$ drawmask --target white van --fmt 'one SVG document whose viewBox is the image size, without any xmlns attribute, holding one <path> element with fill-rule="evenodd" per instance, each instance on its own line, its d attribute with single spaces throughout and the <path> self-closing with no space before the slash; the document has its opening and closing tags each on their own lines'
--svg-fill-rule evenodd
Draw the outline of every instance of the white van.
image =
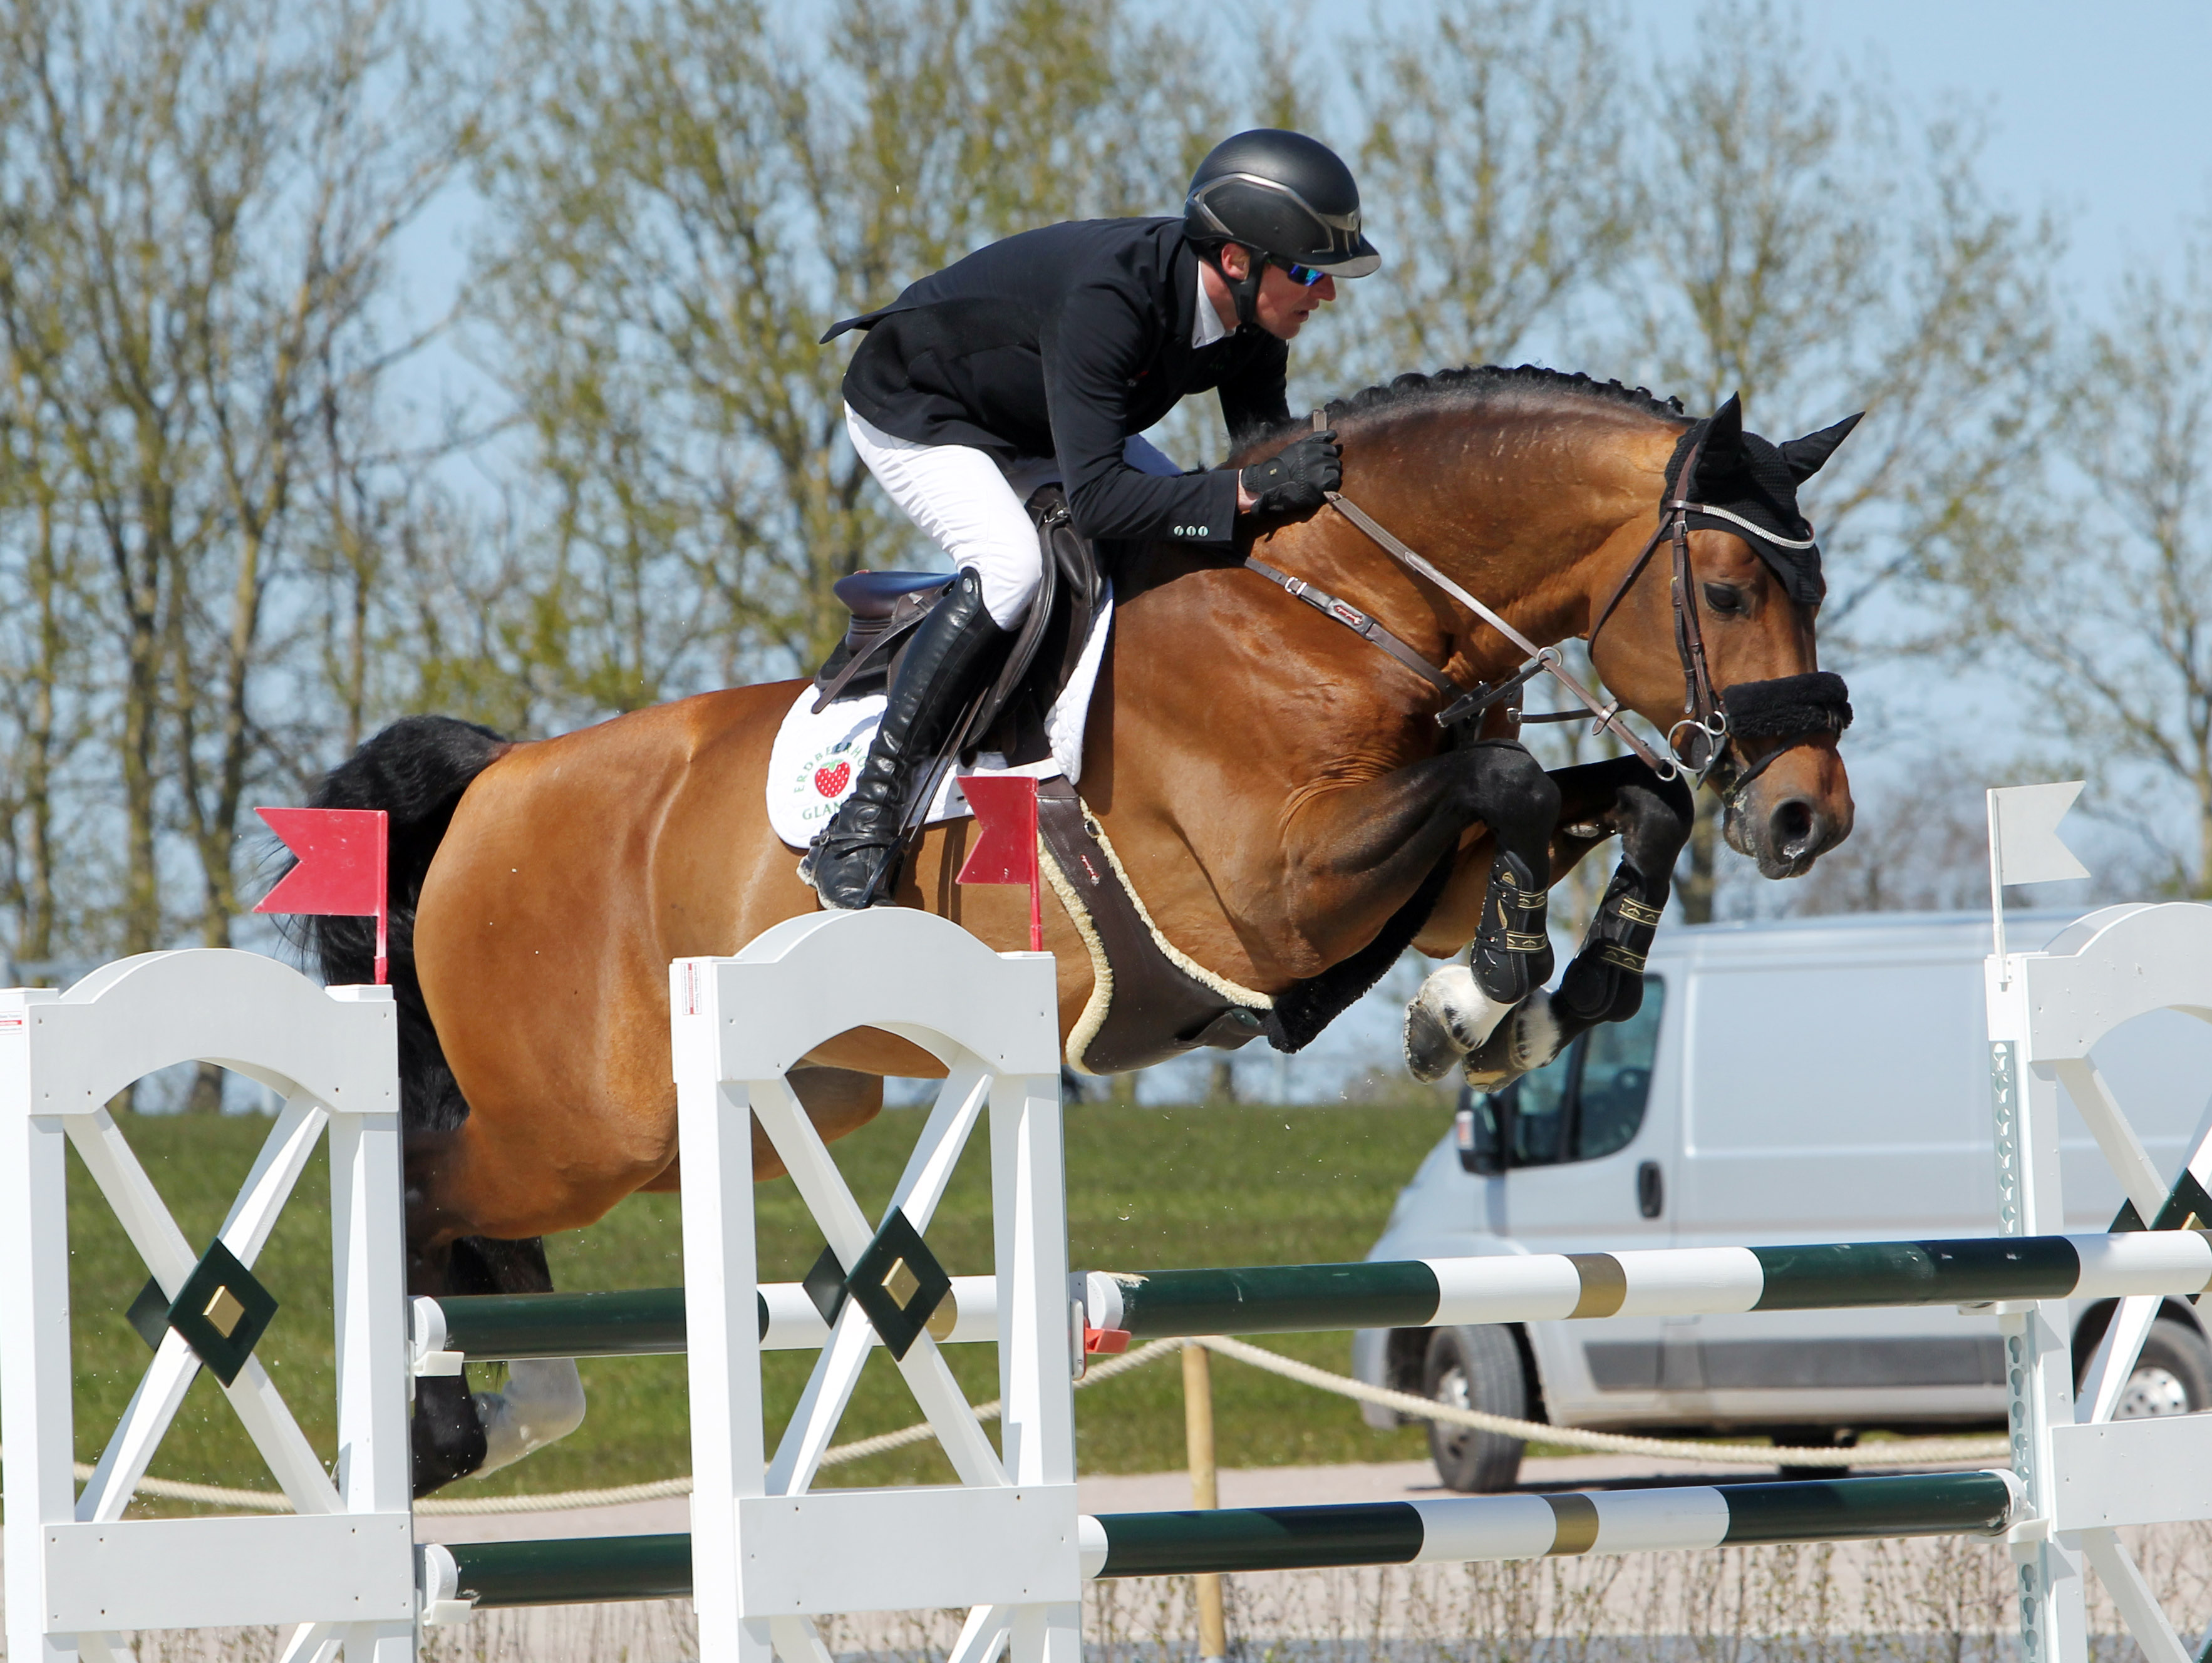
<svg viewBox="0 0 2212 1663">
<path fill-rule="evenodd" d="M 1590 1032 L 1552 1064 L 1495 1096 L 1463 1095 L 1457 1122 L 1401 1193 L 1372 1259 L 1993 1235 L 1996 1203 L 1983 977 L 1992 929 L 1985 913 L 1863 915 L 1797 922 L 1666 927 L 1659 933 L 1638 1017 Z M 1771 1435 L 1787 1445 L 1827 1444 L 1870 1429 L 1947 1433 L 2002 1426 L 2007 1405 L 1996 1318 L 1943 1307 L 1567 1321 L 1357 1333 L 1353 1371 L 1363 1381 L 1553 1425 L 1683 1434 Z M 2178 1176 L 2206 1118 L 2212 1079 L 2212 1024 L 2161 1011 L 2117 1029 L 2094 1056 L 2161 1172 Z M 2212 1407 L 2212 1346 L 2191 1304 L 2173 1299 L 2155 1325 L 2120 1413 L 2181 1413 Z M 2063 1177 L 2069 1232 L 2112 1229 L 2124 1197 L 2069 1103 Z M 1444 1483 L 1461 1490 L 1509 1487 L 1521 1460 L 1518 1440 L 1431 1425 L 1431 1446 Z M 2074 918 L 2045 912 L 2008 918 L 2010 950 L 2041 948 Z M 2111 1316 L 2109 1301 L 2072 1312 L 2083 1366 Z M 1365 1407 L 1370 1424 L 1394 1424 L 1392 1411 Z"/>
</svg>

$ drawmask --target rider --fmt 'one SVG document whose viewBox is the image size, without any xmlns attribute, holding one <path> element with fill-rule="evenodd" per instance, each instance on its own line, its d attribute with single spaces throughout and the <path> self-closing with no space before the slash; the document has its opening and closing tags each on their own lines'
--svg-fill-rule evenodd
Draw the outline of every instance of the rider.
<svg viewBox="0 0 2212 1663">
<path fill-rule="evenodd" d="M 842 381 L 848 435 L 885 493 L 948 553 L 959 577 L 912 635 L 890 689 L 884 718 L 850 795 L 812 845 L 801 871 L 830 907 L 855 908 L 886 901 L 914 774 L 942 741 L 1028 609 L 1041 580 L 1041 544 L 1024 501 L 1042 483 L 1063 482 L 1074 530 L 1085 537 L 1231 545 L 1237 514 L 1310 513 L 1341 478 L 1333 434 L 1313 434 L 1245 470 L 1182 472 L 1139 436 L 1187 394 L 1217 388 L 1232 443 L 1249 430 L 1285 420 L 1286 343 L 1345 278 L 1371 273 L 1381 258 L 1362 234 L 1357 185 L 1346 166 L 1323 144 L 1292 131 L 1255 129 L 1224 141 L 1197 167 L 1182 217 L 1074 222 L 1036 229 L 987 246 L 910 287 L 886 308 L 836 324 L 823 339 L 866 329 Z"/>
</svg>

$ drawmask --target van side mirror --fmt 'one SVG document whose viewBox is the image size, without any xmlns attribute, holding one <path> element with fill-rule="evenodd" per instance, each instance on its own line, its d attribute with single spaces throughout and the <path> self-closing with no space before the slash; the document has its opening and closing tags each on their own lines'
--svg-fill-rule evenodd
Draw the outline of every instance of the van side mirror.
<svg viewBox="0 0 2212 1663">
<path fill-rule="evenodd" d="M 1514 1088 L 1510 1085 L 1504 1091 L 1492 1094 L 1464 1089 L 1455 1120 L 1455 1139 L 1462 1170 L 1478 1175 L 1498 1175 L 1506 1171 L 1510 1143 L 1506 1131 L 1512 1111 Z"/>
</svg>

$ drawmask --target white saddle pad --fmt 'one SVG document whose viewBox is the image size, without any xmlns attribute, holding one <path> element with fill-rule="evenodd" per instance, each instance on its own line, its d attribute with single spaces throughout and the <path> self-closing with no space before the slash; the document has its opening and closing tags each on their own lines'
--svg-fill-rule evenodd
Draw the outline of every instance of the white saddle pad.
<svg viewBox="0 0 2212 1663">
<path fill-rule="evenodd" d="M 838 699 L 817 715 L 811 711 L 817 693 L 810 683 L 785 716 L 775 741 L 767 776 L 767 808 L 772 828 L 785 844 L 803 851 L 848 794 L 886 707 L 883 693 Z M 1110 586 L 1091 626 L 1073 674 L 1048 716 L 1050 759 L 1012 768 L 996 753 L 979 753 L 975 768 L 957 767 L 941 780 L 926 817 L 926 824 L 965 816 L 970 812 L 958 780 L 970 774 L 1019 774 L 1044 780 L 1064 774 L 1072 784 L 1079 780 L 1088 711 L 1111 625 L 1112 604 Z"/>
</svg>

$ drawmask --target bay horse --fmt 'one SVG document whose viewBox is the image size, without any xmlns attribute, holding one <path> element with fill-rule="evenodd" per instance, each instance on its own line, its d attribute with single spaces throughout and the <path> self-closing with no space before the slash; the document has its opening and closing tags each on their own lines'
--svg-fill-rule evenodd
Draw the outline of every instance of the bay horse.
<svg viewBox="0 0 2212 1663">
<path fill-rule="evenodd" d="M 1334 508 L 1243 530 L 1234 555 L 1161 543 L 1120 557 L 1109 649 L 1091 710 L 1079 790 L 1163 934 L 1215 975 L 1271 994 L 1310 983 L 1376 945 L 1471 958 L 1431 975 L 1407 1019 L 1408 1061 L 1430 1077 L 1458 1063 L 1491 1085 L 1548 1059 L 1581 1029 L 1634 1011 L 1647 947 L 1692 818 L 1686 771 L 1723 794 L 1727 840 L 1771 878 L 1799 874 L 1850 832 L 1853 810 L 1832 711 L 1720 732 L 1732 689 L 1837 682 L 1816 672 L 1814 610 L 1724 518 L 1676 519 L 1673 563 L 1656 558 L 1670 502 L 1723 495 L 1754 452 L 1809 475 L 1849 425 L 1778 447 L 1742 433 L 1735 402 L 1700 423 L 1639 390 L 1523 367 L 1407 377 L 1329 408 L 1343 452 L 1342 496 L 1540 646 L 1585 635 L 1608 691 L 1674 743 L 1659 774 L 1632 755 L 1547 774 L 1513 739 L 1501 704 L 1471 743 L 1439 727 L 1437 686 L 1297 592 L 1336 597 L 1465 688 L 1510 679 L 1523 655 L 1495 628 Z M 315 804 L 390 812 L 391 974 L 400 1010 L 410 1287 L 420 1295 L 550 1289 L 540 1236 L 592 1223 L 628 1194 L 679 1186 L 665 970 L 677 956 L 730 954 L 773 924 L 817 907 L 766 816 L 770 742 L 803 684 L 786 682 L 708 693 L 543 741 L 509 743 L 472 724 L 413 716 L 377 735 L 329 776 Z M 515 1365 L 507 1394 L 470 1394 L 463 1378 L 419 1381 L 414 1438 L 417 1492 L 512 1459 L 581 1419 L 573 1364 Z M 849 1133 L 879 1112 L 882 1077 L 941 1074 L 934 1059 L 894 1036 L 860 1029 L 823 1045 L 793 1083 L 825 1138 Z M 907 859 L 895 902 L 945 914 L 1000 950 L 1027 945 L 1026 896 L 953 884 L 970 829 L 958 822 L 930 827 Z M 1588 939 L 1553 992 L 1542 895 L 1598 843 L 1619 835 L 1622 857 Z M 1091 960 L 1064 910 L 1046 906 L 1065 1035 L 1091 996 Z M 308 944 L 330 982 L 368 979 L 366 927 L 335 918 L 312 923 Z M 1243 446 L 1232 466 L 1289 441 L 1295 428 Z M 781 1171 L 756 1128 L 756 1173 Z"/>
</svg>

